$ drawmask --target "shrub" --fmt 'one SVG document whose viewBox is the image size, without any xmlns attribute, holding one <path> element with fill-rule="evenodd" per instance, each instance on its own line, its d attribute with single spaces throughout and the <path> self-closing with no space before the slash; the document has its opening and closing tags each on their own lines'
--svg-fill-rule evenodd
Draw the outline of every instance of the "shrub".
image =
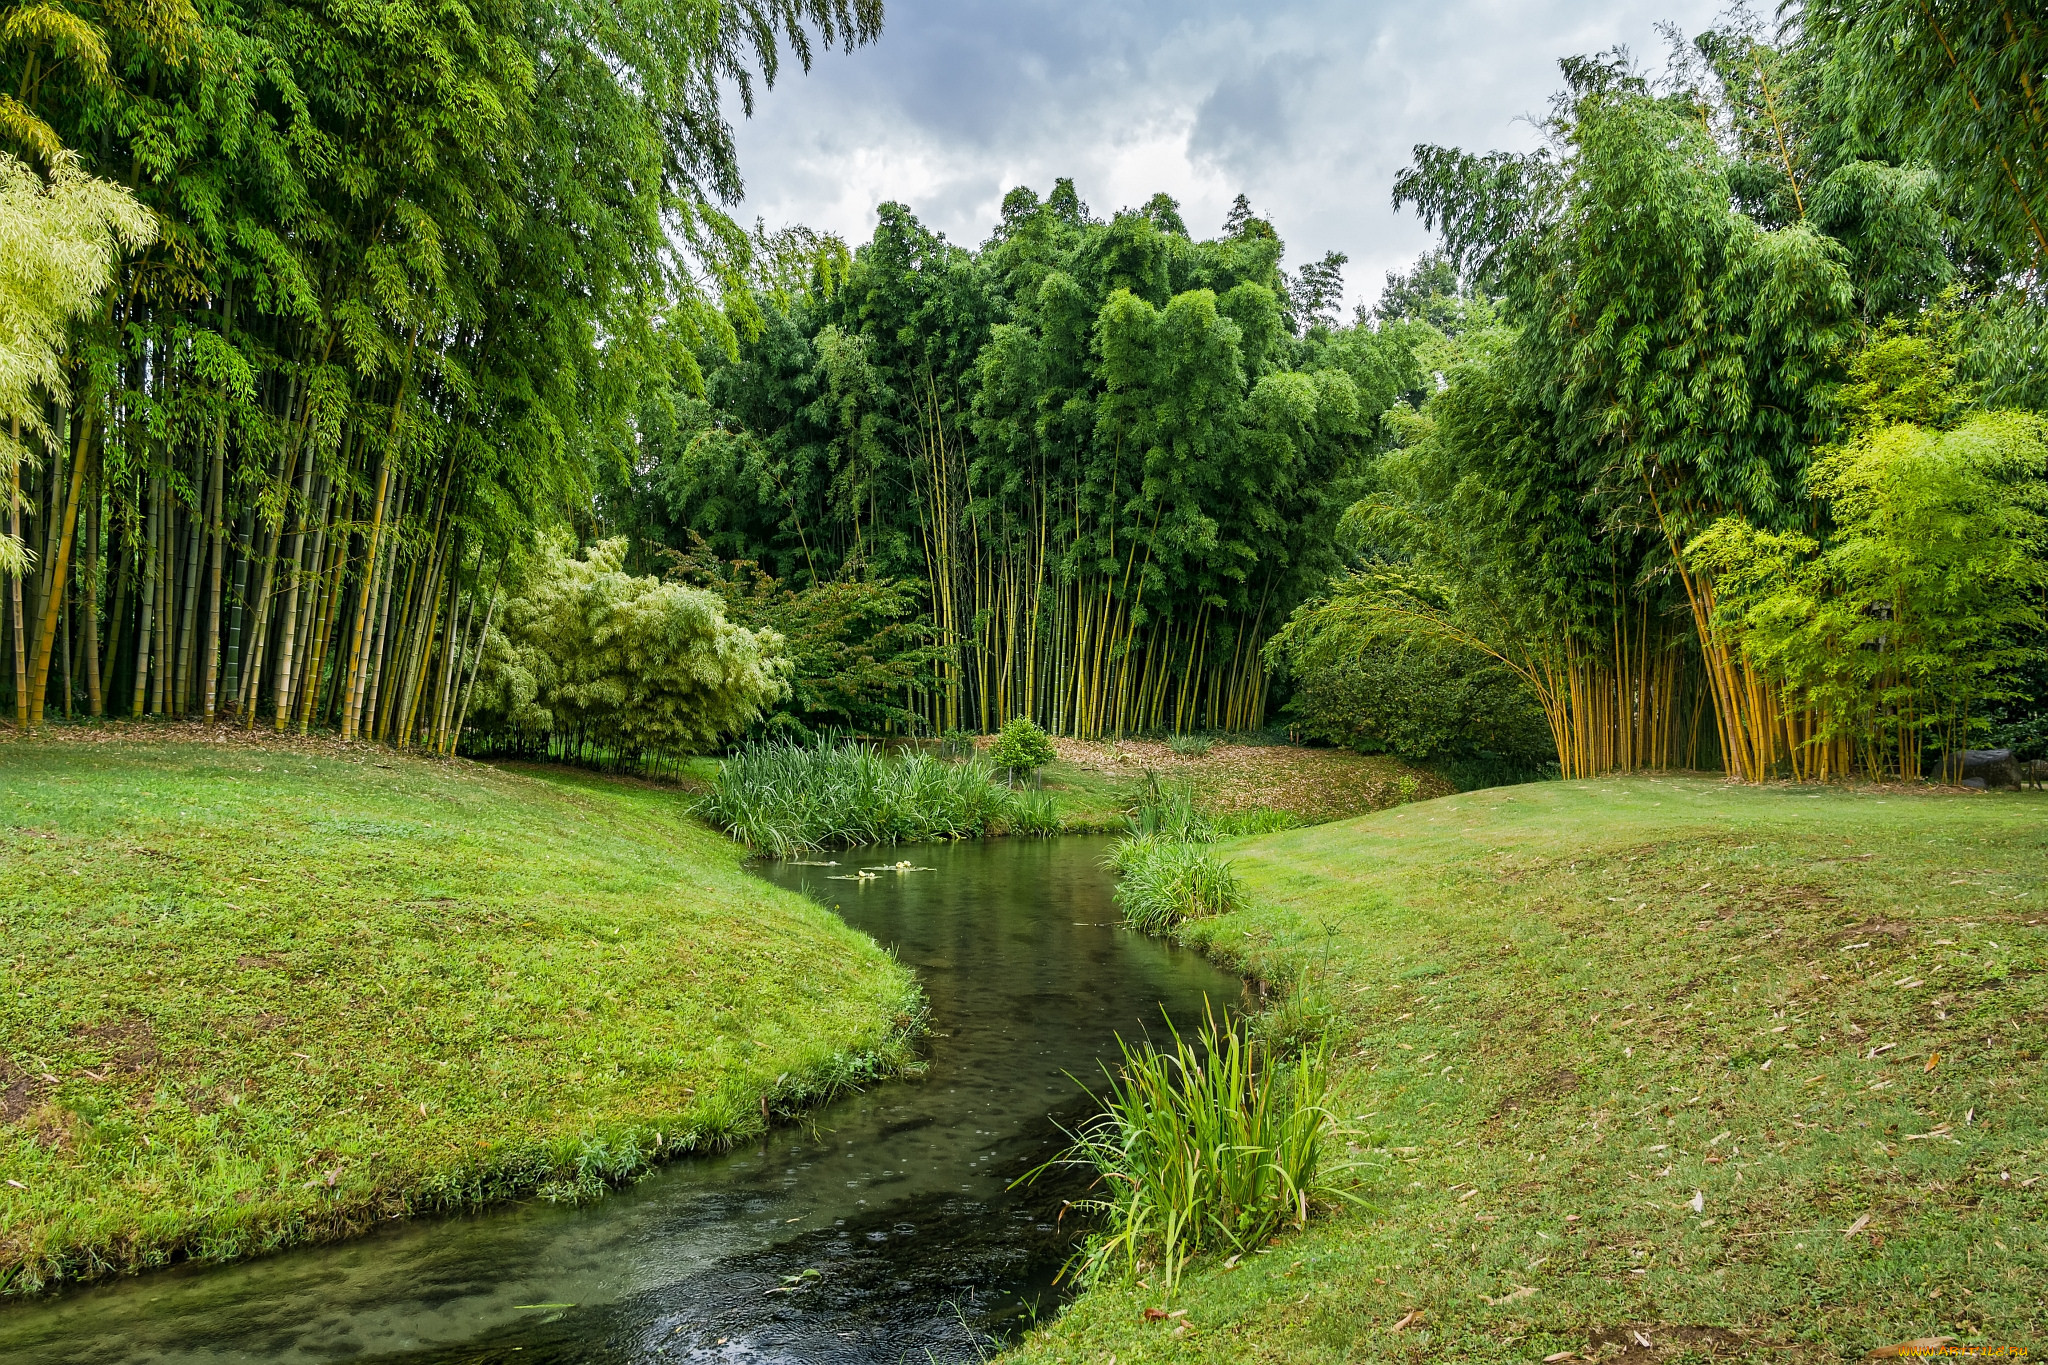
<svg viewBox="0 0 2048 1365">
<path fill-rule="evenodd" d="M 919 609 L 917 587 L 906 580 L 852 574 L 798 588 L 749 560 L 725 561 L 693 531 L 690 551 L 656 550 L 670 562 L 670 577 L 716 595 L 733 622 L 776 633 L 790 662 L 789 694 L 766 720 L 763 730 L 781 739 L 837 729 L 871 733 L 914 723 L 915 718 L 902 702 L 907 693 L 932 687 L 936 663 L 945 656 Z"/>
<path fill-rule="evenodd" d="M 1177 734 L 1168 737 L 1166 742 L 1169 750 L 1176 755 L 1187 757 L 1198 757 L 1207 754 L 1214 745 L 1214 737 L 1204 734 Z"/>
<path fill-rule="evenodd" d="M 684 749 L 743 731 L 786 694 L 789 668 L 779 635 L 730 623 L 716 597 L 699 590 L 623 573 L 624 541 L 597 542 L 580 558 L 562 544 L 545 545 L 528 565 L 488 636 L 469 720 L 481 731 L 526 737 L 571 734 L 628 752 Z"/>
<path fill-rule="evenodd" d="M 1209 1250 L 1249 1251 L 1284 1227 L 1304 1227 L 1313 1199 L 1351 1197 L 1331 1187 L 1323 1169 L 1324 1150 L 1337 1128 L 1326 1102 L 1329 1083 L 1327 1055 L 1319 1045 L 1284 1063 L 1265 1044 L 1211 1011 L 1192 1042 L 1169 1024 L 1170 1046 L 1122 1043 L 1122 1068 L 1110 1075 L 1101 1115 L 1081 1129 L 1054 1164 L 1094 1169 L 1105 1195 L 1080 1206 L 1103 1217 L 1107 1226 L 1083 1252 L 1084 1273 L 1091 1278 L 1154 1274 L 1169 1296 L 1190 1258 Z"/>
<path fill-rule="evenodd" d="M 1013 776 L 1030 774 L 1054 760 L 1057 754 L 1050 737 L 1030 718 L 1019 716 L 1004 724 L 988 756 L 997 767 L 1008 770 Z"/>
<path fill-rule="evenodd" d="M 1814 458 L 1809 477 L 1812 490 L 1826 505 L 1832 529 L 1826 538 L 1759 528 L 1727 516 L 1702 531 L 1687 554 L 1716 575 L 1716 625 L 1761 673 L 1786 688 L 1788 703 L 1811 709 L 1819 719 L 1812 744 L 1839 741 L 1864 772 L 1910 780 L 1945 769 L 1947 756 L 1970 746 L 2016 670 L 2028 664 L 2046 587 L 2048 418 L 2031 413 L 1973 413 L 1948 430 L 1901 420 L 1872 427 Z M 1940 761 L 1923 764 L 1930 747 Z"/>
<path fill-rule="evenodd" d="M 978 759 L 954 764 L 920 753 L 893 760 L 870 744 L 800 744 L 778 741 L 749 746 L 722 762 L 697 813 L 748 846 L 780 857 L 828 848 L 976 837 L 1044 818 L 1042 812 L 1024 813 L 1019 794 L 997 780 L 992 766 Z"/>
<path fill-rule="evenodd" d="M 1284 712 L 1302 737 L 1367 753 L 1387 753 L 1411 760 L 1453 758 L 1485 752 L 1505 756 L 1510 771 L 1533 771 L 1555 757 L 1554 741 L 1534 693 L 1511 669 L 1477 650 L 1419 631 L 1405 615 L 1383 609 L 1390 597 L 1403 597 L 1436 607 L 1445 600 L 1440 586 L 1418 576 L 1381 571 L 1338 577 L 1321 597 L 1303 604 L 1265 647 L 1265 659 L 1293 689 Z"/>
<path fill-rule="evenodd" d="M 1228 864 L 1200 843 L 1176 841 L 1156 835 L 1136 835 L 1113 844 L 1106 861 L 1120 876 L 1113 897 L 1128 926 L 1153 934 L 1165 934 L 1184 921 L 1225 913 L 1242 907 L 1242 888 Z"/>
</svg>

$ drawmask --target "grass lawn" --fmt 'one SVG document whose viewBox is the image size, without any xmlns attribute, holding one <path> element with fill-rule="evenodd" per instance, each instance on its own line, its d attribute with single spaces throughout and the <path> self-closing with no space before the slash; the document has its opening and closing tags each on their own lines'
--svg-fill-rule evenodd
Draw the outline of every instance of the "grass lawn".
<svg viewBox="0 0 2048 1365">
<path fill-rule="evenodd" d="M 1732 788 L 1709 780 L 1557 782 L 1467 794 L 1230 845 L 1254 908 L 1195 926 L 1196 941 L 1275 980 L 1306 974 L 1332 1007 L 1361 1208 L 1327 1212 L 1233 1268 L 1202 1263 L 1172 1304 L 1139 1285 L 1095 1289 L 1014 1352 L 1020 1362 L 1203 1362 L 1852 1360 L 1885 1345 L 1931 1336 L 2041 1352 L 2048 1344 L 2048 805 L 2042 796 Z"/>
<path fill-rule="evenodd" d="M 236 732 L 166 727 L 154 741 L 127 726 L 0 742 L 0 908 L 9 977 L 0 1012 L 0 1280 L 9 1291 L 186 1257 L 217 1260 L 359 1230 L 380 1219 L 530 1193 L 582 1198 L 665 1154 L 734 1140 L 841 1085 L 899 1065 L 919 999 L 910 973 L 826 910 L 743 873 L 736 848 L 687 818 L 673 788 L 560 774 L 541 777 L 330 745 L 242 741 Z"/>
</svg>

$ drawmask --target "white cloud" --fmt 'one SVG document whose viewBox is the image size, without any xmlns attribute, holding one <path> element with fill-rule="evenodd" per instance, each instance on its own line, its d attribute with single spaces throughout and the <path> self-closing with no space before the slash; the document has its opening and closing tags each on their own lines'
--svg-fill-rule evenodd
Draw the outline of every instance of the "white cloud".
<svg viewBox="0 0 2048 1365">
<path fill-rule="evenodd" d="M 1662 61 L 1656 22 L 1669 18 L 1694 32 L 1710 23 L 1722 0 L 1664 0 L 1656 9 L 1617 0 L 1413 0 L 1375 4 L 1314 0 L 1226 3 L 1222 0 L 890 0 L 882 39 L 867 50 L 821 55 L 808 76 L 791 70 L 736 130 L 748 191 L 742 214 L 838 231 L 856 245 L 871 233 L 877 203 L 898 200 L 954 240 L 973 245 L 988 234 L 1004 192 L 1021 183 L 1043 192 L 1065 174 L 1099 214 L 1168 191 L 1198 234 L 1214 231 L 1239 190 L 1282 231 L 1293 264 L 1339 249 L 1352 257 L 1346 280 L 1353 300 L 1376 298 L 1384 272 L 1402 267 L 1430 242 L 1411 214 L 1394 214 L 1390 186 L 1418 141 L 1483 149 L 1533 146 L 1535 133 L 1522 116 L 1541 114 L 1557 84 L 1556 58 L 1626 43 L 1647 61 Z"/>
</svg>

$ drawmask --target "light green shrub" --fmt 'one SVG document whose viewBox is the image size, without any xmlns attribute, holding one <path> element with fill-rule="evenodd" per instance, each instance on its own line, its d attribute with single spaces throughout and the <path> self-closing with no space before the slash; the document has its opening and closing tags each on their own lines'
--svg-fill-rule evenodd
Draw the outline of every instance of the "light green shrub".
<svg viewBox="0 0 2048 1365">
<path fill-rule="evenodd" d="M 526 566 L 518 589 L 509 595 L 487 639 L 469 719 L 480 730 L 519 736 L 569 734 L 629 752 L 685 750 L 743 732 L 786 694 L 789 667 L 775 632 L 750 630 L 727 621 L 718 598 L 698 589 L 622 571 L 626 543 L 619 538 L 596 543 L 580 558 L 562 544 L 546 544 Z"/>
</svg>

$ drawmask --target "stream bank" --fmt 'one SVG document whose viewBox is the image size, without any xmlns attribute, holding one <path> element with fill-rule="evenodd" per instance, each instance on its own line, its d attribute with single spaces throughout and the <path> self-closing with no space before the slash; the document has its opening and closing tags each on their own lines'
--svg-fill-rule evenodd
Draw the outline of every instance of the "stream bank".
<svg viewBox="0 0 2048 1365">
<path fill-rule="evenodd" d="M 1205 997 L 1235 1003 L 1240 982 L 1196 954 L 1119 928 L 1097 838 L 913 846 L 808 859 L 837 866 L 768 865 L 760 871 L 786 888 L 809 891 L 893 952 L 924 986 L 931 1024 L 923 1078 L 883 1083 L 726 1155 L 684 1159 L 585 1207 L 539 1203 L 396 1225 L 365 1239 L 225 1267 L 183 1267 L 0 1309 L 0 1358 L 101 1365 L 245 1365 L 361 1359 L 402 1362 L 744 1360 L 893 1365 L 903 1359 L 965 1362 L 1055 1306 L 1054 1278 L 1081 1230 L 1059 1207 L 1077 1188 L 1053 1184 L 1012 1191 L 1009 1183 L 1063 1146 L 1060 1130 L 1091 1112 L 1080 1086 L 1126 1037 L 1198 1014 Z M 905 861 L 922 870 L 849 881 L 860 867 Z"/>
</svg>

